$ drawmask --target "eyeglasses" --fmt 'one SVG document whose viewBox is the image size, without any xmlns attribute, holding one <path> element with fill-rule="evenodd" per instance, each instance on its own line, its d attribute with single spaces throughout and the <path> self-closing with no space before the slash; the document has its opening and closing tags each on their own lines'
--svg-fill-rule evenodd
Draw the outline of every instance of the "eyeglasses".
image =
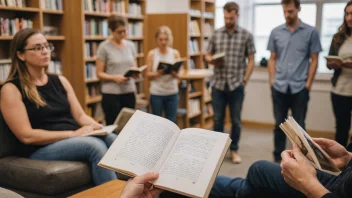
<svg viewBox="0 0 352 198">
<path fill-rule="evenodd" d="M 37 52 L 42 52 L 44 48 L 51 52 L 55 49 L 55 48 L 52 43 L 48 43 L 50 44 L 47 44 L 43 46 L 39 45 L 32 48 L 24 49 L 22 50 L 31 50 Z"/>
<path fill-rule="evenodd" d="M 120 34 L 126 34 L 127 32 L 128 31 L 124 29 L 124 30 L 115 31 L 115 33 Z"/>
</svg>

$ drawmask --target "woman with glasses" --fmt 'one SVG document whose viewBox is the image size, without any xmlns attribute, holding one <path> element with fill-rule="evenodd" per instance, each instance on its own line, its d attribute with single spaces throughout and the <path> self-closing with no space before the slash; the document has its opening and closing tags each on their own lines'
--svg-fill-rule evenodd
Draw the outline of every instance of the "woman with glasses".
<svg viewBox="0 0 352 198">
<path fill-rule="evenodd" d="M 116 173 L 96 166 L 116 137 L 116 133 L 101 137 L 84 136 L 97 129 L 103 127 L 86 114 L 79 103 L 72 87 L 68 80 L 64 76 L 50 75 L 46 73 L 54 46 L 48 43 L 46 39 L 38 30 L 30 29 L 25 29 L 16 33 L 11 43 L 10 52 L 12 64 L 8 78 L 1 89 L 1 111 L 6 122 L 11 130 L 22 144 L 18 149 L 18 155 L 32 159 L 43 160 L 87 161 L 90 164 L 94 183 L 98 185 L 117 178 Z"/>
<path fill-rule="evenodd" d="M 126 40 L 126 23 L 123 17 L 115 15 L 111 15 L 108 19 L 108 26 L 112 36 L 108 39 L 102 42 L 99 46 L 97 52 L 96 69 L 98 78 L 102 80 L 102 107 L 105 114 L 106 125 L 113 124 L 117 116 L 123 107 L 135 108 L 136 101 L 135 92 L 136 87 L 133 79 L 124 77 L 125 72 L 132 67 L 136 67 L 136 57 L 137 53 L 135 48 L 133 42 Z M 131 78 L 138 78 L 138 76 L 134 76 Z"/>
<path fill-rule="evenodd" d="M 336 122 L 336 129 L 335 140 L 342 145 L 346 146 L 349 140 L 349 132 L 351 128 L 352 97 L 352 1 L 347 3 L 344 12 L 344 21 L 339 30 L 334 36 L 329 51 L 329 55 L 339 56 L 346 60 L 342 63 L 332 60 L 328 60 L 327 65 L 328 69 L 334 69 L 334 74 L 331 82 L 333 86 L 332 88 L 331 95 L 332 104 Z M 349 148 L 349 151 L 352 151 L 352 148 Z"/>
<path fill-rule="evenodd" d="M 172 33 L 170 28 L 166 26 L 162 26 L 156 31 L 155 36 L 157 47 L 148 53 L 147 63 L 148 67 L 148 71 L 147 75 L 150 81 L 150 102 L 152 109 L 152 113 L 155 115 L 162 116 L 162 112 L 165 111 L 165 115 L 167 119 L 176 123 L 176 118 L 179 98 L 178 93 L 179 92 L 177 80 L 178 74 L 177 72 L 173 71 L 169 74 L 164 74 L 162 70 L 157 70 L 159 61 L 173 62 L 177 59 L 180 58 L 180 54 L 177 50 L 170 47 L 172 44 Z"/>
</svg>

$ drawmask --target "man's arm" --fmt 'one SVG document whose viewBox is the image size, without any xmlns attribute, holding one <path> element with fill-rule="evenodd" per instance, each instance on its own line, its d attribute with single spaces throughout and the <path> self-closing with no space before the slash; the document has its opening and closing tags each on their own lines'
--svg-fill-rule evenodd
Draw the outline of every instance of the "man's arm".
<svg viewBox="0 0 352 198">
<path fill-rule="evenodd" d="M 311 87 L 315 77 L 316 72 L 318 65 L 318 54 L 320 53 L 313 53 L 310 55 L 311 61 L 311 63 L 309 69 L 308 77 L 306 83 L 306 87 L 309 91 Z"/>
<path fill-rule="evenodd" d="M 247 68 L 245 76 L 243 80 L 243 85 L 246 86 L 246 84 L 247 84 L 254 69 L 254 54 L 250 54 L 248 57 L 248 61 Z"/>
<path fill-rule="evenodd" d="M 270 58 L 268 62 L 268 66 L 269 80 L 270 86 L 272 86 L 274 82 L 275 78 L 276 64 L 276 56 L 277 56 L 276 52 L 271 52 Z"/>
</svg>

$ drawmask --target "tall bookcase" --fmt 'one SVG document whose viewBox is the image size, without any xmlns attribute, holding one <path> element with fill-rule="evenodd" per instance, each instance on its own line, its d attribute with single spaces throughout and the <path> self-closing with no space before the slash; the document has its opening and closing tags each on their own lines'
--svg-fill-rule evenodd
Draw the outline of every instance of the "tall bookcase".
<svg viewBox="0 0 352 198">
<path fill-rule="evenodd" d="M 181 57 L 186 57 L 188 60 L 186 65 L 184 65 L 185 73 L 180 76 L 180 100 L 179 109 L 184 109 L 184 115 L 180 114 L 179 117 L 183 122 L 185 127 L 207 127 L 212 124 L 212 119 L 213 115 L 209 109 L 211 100 L 209 92 L 207 88 L 207 81 L 209 76 L 209 72 L 204 70 L 208 68 L 204 61 L 206 42 L 209 38 L 214 28 L 215 0 L 189 0 L 187 6 L 190 10 L 185 10 L 184 13 L 172 13 L 168 14 L 162 13 L 148 14 L 147 27 L 148 25 L 147 34 L 149 35 L 153 35 L 159 26 L 166 25 L 170 27 L 173 33 L 174 40 L 173 47 L 174 48 L 180 51 Z M 146 42 L 148 51 L 155 48 L 155 39 L 148 39 Z"/>
<path fill-rule="evenodd" d="M 137 65 L 141 66 L 145 64 L 144 55 L 144 41 L 146 37 L 145 32 L 145 8 L 146 0 L 99 0 L 95 1 L 89 0 L 70 0 L 68 4 L 70 15 L 69 27 L 73 27 L 68 41 L 70 44 L 70 50 L 74 55 L 70 60 L 70 68 L 71 76 L 70 80 L 76 92 L 78 98 L 82 106 L 86 109 L 87 113 L 94 117 L 98 122 L 104 119 L 101 112 L 96 116 L 97 107 L 101 101 L 101 95 L 99 89 L 101 83 L 95 74 L 95 55 L 96 49 L 100 42 L 108 39 L 107 18 L 112 14 L 116 14 L 125 17 L 128 24 L 126 27 L 128 30 L 128 39 L 135 43 L 138 51 L 137 61 Z M 141 108 L 146 104 L 143 84 L 144 79 L 136 80 L 137 92 L 137 107 Z M 140 28 L 132 28 L 133 24 L 139 24 Z M 94 24 L 98 24 L 98 27 L 94 28 Z M 93 2 L 98 2 L 94 6 Z"/>
<path fill-rule="evenodd" d="M 56 62 L 60 62 L 57 65 L 56 73 L 63 73 L 63 75 L 68 76 L 69 74 L 69 52 L 65 50 L 67 45 L 67 39 L 69 32 L 67 27 L 69 19 L 67 15 L 67 2 L 70 0 L 53 0 L 51 4 L 45 4 L 45 2 L 41 0 L 26 0 L 22 1 L 6 0 L 4 5 L 0 3 L 0 59 L 0 82 L 2 83 L 7 78 L 11 61 L 9 52 L 10 44 L 14 34 L 19 30 L 26 27 L 31 27 L 40 30 L 46 37 L 48 41 L 54 45 L 55 49 L 52 53 L 52 59 Z"/>
</svg>

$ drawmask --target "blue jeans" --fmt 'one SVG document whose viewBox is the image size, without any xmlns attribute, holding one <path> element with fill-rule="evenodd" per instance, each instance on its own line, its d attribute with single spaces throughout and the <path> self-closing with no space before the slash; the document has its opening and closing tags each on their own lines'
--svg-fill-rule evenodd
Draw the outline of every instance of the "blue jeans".
<svg viewBox="0 0 352 198">
<path fill-rule="evenodd" d="M 275 121 L 274 138 L 274 151 L 273 153 L 276 160 L 281 160 L 281 153 L 285 150 L 286 146 L 286 136 L 282 130 L 280 129 L 279 125 L 284 122 L 288 115 L 288 110 L 291 109 L 293 117 L 300 126 L 305 130 L 305 120 L 308 106 L 309 96 L 309 92 L 306 88 L 299 92 L 295 94 L 287 93 L 282 93 L 272 88 L 272 96 L 274 112 Z"/>
<path fill-rule="evenodd" d="M 162 116 L 162 112 L 165 111 L 165 114 L 166 118 L 175 123 L 176 123 L 176 118 L 178 106 L 179 96 L 178 94 L 174 94 L 172 95 L 163 96 L 155 95 L 150 95 L 150 102 L 152 110 L 152 114 L 159 116 Z"/>
<path fill-rule="evenodd" d="M 291 187 L 285 182 L 281 173 L 281 169 L 279 164 L 261 160 L 263 161 L 258 161 L 251 165 L 248 171 L 247 177 L 246 179 L 240 178 L 230 178 L 222 176 L 218 176 L 210 193 L 209 197 L 214 198 L 236 198 L 234 197 L 243 198 L 248 198 L 246 197 L 254 198 L 258 197 L 283 198 L 281 197 L 290 198 L 304 198 L 305 196 L 300 192 Z M 335 176 L 319 171 L 317 171 L 317 176 L 321 184 L 325 186 L 332 180 Z"/>
<path fill-rule="evenodd" d="M 111 180 L 117 179 L 117 176 L 115 172 L 97 166 L 97 165 L 104 155 L 117 136 L 116 134 L 112 133 L 108 135 L 100 137 L 94 137 L 90 136 L 86 137 L 77 137 L 61 140 L 50 144 L 39 149 L 31 154 L 29 158 L 39 160 L 52 160 L 75 161 L 84 161 L 88 162 L 91 166 L 91 168 L 93 179 L 95 185 L 99 185 Z"/>
<path fill-rule="evenodd" d="M 241 114 L 242 106 L 244 98 L 244 88 L 241 84 L 241 86 L 232 91 L 229 91 L 227 85 L 224 92 L 213 87 L 212 90 L 212 104 L 214 111 L 214 131 L 220 132 L 224 132 L 224 126 L 225 110 L 228 103 L 230 111 L 231 117 L 232 126 L 231 133 L 231 138 L 232 140 L 230 148 L 233 151 L 237 151 L 239 147 L 238 148 L 238 143 L 240 138 L 241 128 Z"/>
</svg>

